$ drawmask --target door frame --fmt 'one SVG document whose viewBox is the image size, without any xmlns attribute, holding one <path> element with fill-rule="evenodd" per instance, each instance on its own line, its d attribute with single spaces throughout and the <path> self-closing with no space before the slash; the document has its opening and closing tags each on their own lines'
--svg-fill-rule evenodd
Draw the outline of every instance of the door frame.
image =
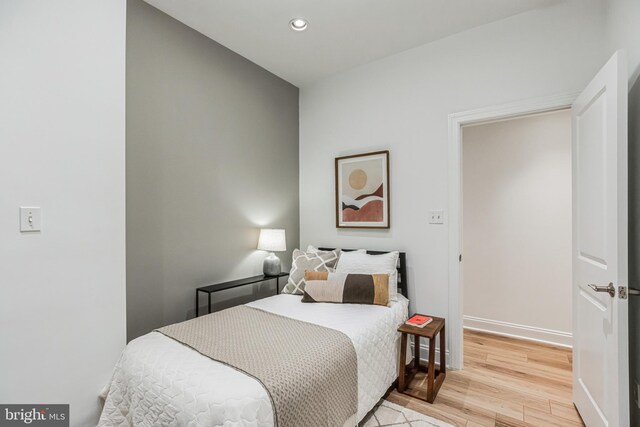
<svg viewBox="0 0 640 427">
<path fill-rule="evenodd" d="M 448 158 L 449 173 L 448 178 L 449 185 L 448 192 L 449 225 L 448 229 L 449 245 L 449 301 L 447 325 L 449 336 L 450 368 L 455 369 L 463 369 L 463 285 L 462 264 L 459 260 L 462 250 L 462 204 L 463 200 L 462 187 L 462 126 L 467 125 L 506 119 L 533 114 L 549 112 L 570 108 L 580 92 L 571 92 L 557 95 L 518 101 L 510 103 L 450 114 L 448 118 L 449 129 Z"/>
</svg>

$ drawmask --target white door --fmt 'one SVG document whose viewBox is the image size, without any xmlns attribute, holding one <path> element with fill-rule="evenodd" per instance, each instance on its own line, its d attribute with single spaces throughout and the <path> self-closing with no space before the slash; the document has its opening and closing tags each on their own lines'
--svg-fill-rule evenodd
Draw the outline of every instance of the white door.
<svg viewBox="0 0 640 427">
<path fill-rule="evenodd" d="M 628 300 L 620 295 L 620 287 L 628 287 L 627 244 L 627 71 L 624 52 L 618 51 L 578 97 L 573 106 L 573 306 L 574 313 L 573 350 L 573 399 L 587 427 L 613 426 L 629 426 L 628 350 Z M 606 287 L 612 287 L 611 296 Z"/>
</svg>

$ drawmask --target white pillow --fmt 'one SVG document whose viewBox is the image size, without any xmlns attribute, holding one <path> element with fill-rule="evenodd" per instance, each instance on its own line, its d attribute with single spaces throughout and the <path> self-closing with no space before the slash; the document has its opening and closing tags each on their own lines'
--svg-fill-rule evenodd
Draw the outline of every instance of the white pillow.
<svg viewBox="0 0 640 427">
<path fill-rule="evenodd" d="M 315 253 L 322 252 L 321 250 L 312 245 L 308 245 L 306 252 L 309 253 Z M 362 253 L 366 253 L 366 249 L 359 249 L 354 252 Z"/>
<path fill-rule="evenodd" d="M 336 269 L 336 273 L 352 273 L 375 274 L 385 273 L 389 275 L 389 301 L 397 301 L 398 273 L 396 268 L 399 258 L 399 252 L 395 251 L 379 255 L 372 255 L 360 252 L 352 251 L 354 252 L 342 252 L 337 264 Z"/>
</svg>

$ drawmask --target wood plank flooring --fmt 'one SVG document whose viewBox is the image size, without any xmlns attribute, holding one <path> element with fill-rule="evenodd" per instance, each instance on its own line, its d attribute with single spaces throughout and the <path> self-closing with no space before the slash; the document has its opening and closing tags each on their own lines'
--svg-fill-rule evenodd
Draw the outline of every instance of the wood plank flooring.
<svg viewBox="0 0 640 427">
<path fill-rule="evenodd" d="M 464 337 L 465 369 L 458 371 L 448 371 L 445 381 L 434 403 L 430 404 L 393 391 L 386 397 L 389 401 L 460 427 L 517 427 L 584 426 L 572 402 L 572 350 L 504 337 L 465 330 Z M 410 385 L 420 391 L 427 390 L 424 375 L 419 375 Z"/>
</svg>

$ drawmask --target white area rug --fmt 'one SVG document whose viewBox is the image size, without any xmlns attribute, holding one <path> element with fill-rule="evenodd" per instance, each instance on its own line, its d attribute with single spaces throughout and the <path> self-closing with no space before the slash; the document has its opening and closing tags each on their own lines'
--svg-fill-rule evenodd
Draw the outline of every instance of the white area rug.
<svg viewBox="0 0 640 427">
<path fill-rule="evenodd" d="M 383 400 L 379 406 L 374 409 L 373 413 L 367 416 L 360 427 L 381 427 L 385 426 L 404 427 L 454 427 L 447 423 L 422 414 L 410 409 L 405 408 L 399 405 Z"/>
</svg>

